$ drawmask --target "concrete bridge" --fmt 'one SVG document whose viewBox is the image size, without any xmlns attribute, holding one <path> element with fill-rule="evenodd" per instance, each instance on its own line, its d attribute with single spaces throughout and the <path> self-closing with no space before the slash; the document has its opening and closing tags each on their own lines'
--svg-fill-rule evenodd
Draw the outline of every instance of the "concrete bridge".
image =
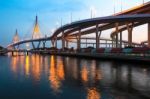
<svg viewBox="0 0 150 99">
<path fill-rule="evenodd" d="M 142 53 L 144 47 L 146 47 L 145 51 L 148 48 L 150 48 L 150 2 L 146 2 L 148 3 L 143 4 L 125 11 L 123 11 L 114 15 L 110 15 L 110 16 L 87 19 L 78 21 L 67 24 L 60 27 L 55 31 L 54 32 L 52 36 L 48 37 L 40 37 L 38 22 L 38 18 L 36 17 L 34 30 L 32 35 L 32 39 L 24 40 L 13 39 L 17 41 L 15 41 L 6 48 L 11 48 L 15 49 L 15 47 L 19 48 L 19 45 L 29 43 L 31 43 L 33 49 L 39 49 L 42 42 L 43 48 L 45 48 L 46 41 L 51 41 L 51 47 L 58 49 L 57 48 L 57 41 L 60 40 L 61 42 L 62 47 L 61 49 L 64 53 L 66 48 L 68 49 L 69 47 L 69 43 L 76 43 L 77 47 L 76 46 L 76 50 L 81 50 L 82 46 L 81 45 L 85 44 L 88 48 L 87 44 L 92 44 L 96 51 L 100 50 L 104 48 L 109 48 L 114 49 L 119 52 L 118 50 L 126 47 L 130 48 L 134 47 L 134 48 L 138 47 L 140 49 L 135 49 Z M 147 40 L 140 43 L 137 43 L 132 41 L 133 29 L 138 26 L 142 25 L 144 24 L 148 24 L 148 29 Z M 115 29 L 109 34 L 111 35 L 107 38 L 102 38 L 101 35 L 105 30 L 109 30 L 111 29 Z M 126 29 L 128 33 L 128 40 L 123 40 L 122 34 Z M 85 36 L 90 34 L 94 34 L 96 36 L 94 37 L 85 37 Z M 34 42 L 38 42 L 37 46 L 35 46 Z M 89 40 L 93 40 L 92 42 Z M 16 38 L 18 37 L 13 37 Z M 85 42 L 82 41 L 84 40 Z M 101 46 L 104 45 L 106 46 Z"/>
</svg>

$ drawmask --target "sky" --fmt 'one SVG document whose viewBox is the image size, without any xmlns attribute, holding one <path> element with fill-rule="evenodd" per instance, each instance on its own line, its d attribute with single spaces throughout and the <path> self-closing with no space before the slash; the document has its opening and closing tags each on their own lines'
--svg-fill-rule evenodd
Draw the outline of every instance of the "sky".
<svg viewBox="0 0 150 99">
<path fill-rule="evenodd" d="M 52 32 L 61 25 L 61 19 L 63 25 L 71 22 L 71 12 L 72 14 L 72 21 L 74 21 L 91 18 L 91 9 L 92 11 L 92 17 L 101 17 L 110 15 L 114 13 L 114 4 L 115 6 L 116 12 L 120 12 L 121 10 L 121 1 L 122 3 L 122 9 L 125 10 L 129 8 L 131 8 L 140 4 L 142 4 L 143 0 L 0 0 L 0 45 L 5 46 L 5 47 L 12 42 L 12 39 L 15 33 L 15 31 L 17 28 L 20 38 L 23 39 L 31 37 L 35 19 L 36 14 L 38 16 L 39 24 L 42 35 L 48 35 L 48 36 L 52 35 Z M 147 37 L 146 36 L 142 36 L 142 38 L 134 38 L 134 40 L 140 39 L 143 40 Z M 103 35 L 109 37 L 109 34 L 107 33 Z M 144 26 L 139 29 L 143 30 Z M 145 0 L 145 2 L 150 1 L 150 0 Z"/>
</svg>

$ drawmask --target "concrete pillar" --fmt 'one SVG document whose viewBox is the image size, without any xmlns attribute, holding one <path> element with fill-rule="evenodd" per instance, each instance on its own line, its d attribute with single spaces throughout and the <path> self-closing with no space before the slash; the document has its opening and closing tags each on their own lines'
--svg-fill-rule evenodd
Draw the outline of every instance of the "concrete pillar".
<svg viewBox="0 0 150 99">
<path fill-rule="evenodd" d="M 108 47 L 107 44 L 107 39 L 106 42 L 106 49 Z"/>
<path fill-rule="evenodd" d="M 118 48 L 118 39 L 119 27 L 119 23 L 115 23 L 116 29 L 116 39 L 115 40 L 116 44 L 116 48 Z"/>
<path fill-rule="evenodd" d="M 127 24 L 128 36 L 128 46 L 132 46 L 132 36 L 133 24 L 134 24 L 133 22 L 131 26 L 128 25 L 130 24 Z"/>
<path fill-rule="evenodd" d="M 99 47 L 99 36 L 98 31 L 99 33 L 98 27 L 98 23 L 96 26 L 96 49 L 100 48 Z"/>
<path fill-rule="evenodd" d="M 122 30 L 120 33 L 120 48 L 122 48 Z"/>
<path fill-rule="evenodd" d="M 14 52 L 12 50 L 12 56 L 14 56 Z"/>
<path fill-rule="evenodd" d="M 118 32 L 116 35 L 116 40 L 115 38 L 116 44 L 116 48 L 118 48 Z"/>
<path fill-rule="evenodd" d="M 81 47 L 81 30 L 79 30 L 79 35 L 77 37 L 77 49 L 80 49 Z"/>
<path fill-rule="evenodd" d="M 65 40 L 64 35 L 64 31 L 62 31 L 62 48 L 64 52 L 65 44 Z"/>
<path fill-rule="evenodd" d="M 114 46 L 114 36 L 112 39 L 112 49 Z"/>
<path fill-rule="evenodd" d="M 112 40 L 112 48 L 116 47 L 116 43 L 115 45 L 116 41 L 116 37 L 113 37 Z"/>
<path fill-rule="evenodd" d="M 148 23 L 148 47 L 150 47 L 150 23 Z"/>
<path fill-rule="evenodd" d="M 52 46 L 50 47 L 55 47 L 55 43 L 54 45 L 55 41 L 54 39 L 51 40 L 51 44 Z"/>
<path fill-rule="evenodd" d="M 86 49 L 87 47 L 87 37 L 86 39 Z"/>
<path fill-rule="evenodd" d="M 132 46 L 132 30 L 133 29 L 129 28 L 128 35 L 128 40 L 129 46 Z"/>
<path fill-rule="evenodd" d="M 57 35 L 55 38 L 55 46 L 57 49 Z"/>
<path fill-rule="evenodd" d="M 68 49 L 69 45 L 68 47 L 69 43 L 66 39 L 66 46 Z"/>
<path fill-rule="evenodd" d="M 96 48 L 97 50 L 100 46 L 100 42 L 101 30 L 99 33 L 99 28 L 97 23 L 96 28 L 96 33 L 95 31 L 96 35 Z"/>
</svg>

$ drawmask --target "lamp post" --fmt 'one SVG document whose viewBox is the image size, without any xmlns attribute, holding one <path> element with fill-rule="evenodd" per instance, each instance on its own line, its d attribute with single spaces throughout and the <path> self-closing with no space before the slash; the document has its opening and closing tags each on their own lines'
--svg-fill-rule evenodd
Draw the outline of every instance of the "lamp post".
<svg viewBox="0 0 150 99">
<path fill-rule="evenodd" d="M 120 0 L 121 6 L 121 13 L 122 11 L 122 7 L 123 9 L 122 5 L 123 6 L 122 0 Z"/>
<path fill-rule="evenodd" d="M 93 6 L 91 6 L 90 9 L 91 14 L 91 18 L 97 17 L 96 16 L 96 12 L 97 14 L 96 8 Z"/>
<path fill-rule="evenodd" d="M 93 16 L 93 11 L 91 7 L 90 9 L 91 15 L 91 19 Z"/>
<path fill-rule="evenodd" d="M 114 8 L 114 16 L 116 12 L 115 4 L 115 0 L 114 1 L 114 6 L 113 4 Z"/>
<path fill-rule="evenodd" d="M 72 23 L 72 11 L 70 14 L 70 23 Z"/>
<path fill-rule="evenodd" d="M 63 24 L 62 22 L 62 18 L 61 17 L 60 24 L 61 22 L 61 28 Z"/>
</svg>

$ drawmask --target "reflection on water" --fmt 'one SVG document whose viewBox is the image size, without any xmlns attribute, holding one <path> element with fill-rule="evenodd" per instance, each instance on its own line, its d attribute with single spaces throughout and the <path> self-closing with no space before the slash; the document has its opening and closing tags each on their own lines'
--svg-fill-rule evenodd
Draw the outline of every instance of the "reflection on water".
<svg viewBox="0 0 150 99">
<path fill-rule="evenodd" d="M 115 62 L 103 61 L 89 60 L 73 58 L 56 56 L 31 55 L 32 56 L 20 56 L 10 57 L 6 57 L 5 61 L 10 59 L 10 65 L 3 63 L 6 65 L 4 71 L 5 72 L 0 72 L 0 75 L 4 75 L 4 77 L 0 79 L 0 81 L 6 82 L 6 80 L 11 78 L 11 82 L 7 82 L 6 89 L 6 93 L 4 93 L 2 89 L 0 89 L 0 97 L 2 92 L 7 95 L 7 90 L 11 90 L 10 88 L 17 86 L 19 83 L 23 87 L 16 88 L 16 92 L 21 95 L 31 94 L 29 95 L 33 97 L 33 99 L 39 97 L 39 99 L 46 96 L 46 99 L 67 99 L 65 98 L 72 99 L 141 99 L 150 97 L 150 67 L 122 63 L 122 64 Z M 16 95 L 16 97 L 14 92 L 11 96 L 15 96 L 16 99 L 20 99 L 21 96 Z M 20 90 L 27 90 L 24 93 Z M 10 73 L 8 72 L 9 68 L 11 71 Z M 9 97 L 9 94 L 4 97 Z M 0 63 L 2 60 L 0 57 Z M 14 81 L 16 83 L 10 83 Z M 0 71 L 1 69 L 3 67 L 0 67 Z M 2 86 L 0 82 L 0 87 Z M 30 98 L 32 97 L 27 97 Z"/>
<path fill-rule="evenodd" d="M 51 56 L 50 59 L 50 68 L 49 75 L 50 73 L 49 77 L 50 85 L 54 92 L 60 92 L 61 83 L 61 79 L 62 81 L 64 78 L 64 74 L 63 65 L 61 62 L 57 62 L 58 64 L 58 66 L 56 65 L 56 61 L 58 60 L 54 59 L 54 56 Z"/>
<path fill-rule="evenodd" d="M 87 99 L 100 99 L 100 94 L 97 90 L 96 88 L 89 88 L 87 94 L 88 92 Z"/>
<path fill-rule="evenodd" d="M 88 80 L 88 71 L 86 66 L 83 66 L 81 70 L 81 77 L 83 82 L 87 82 Z"/>
<path fill-rule="evenodd" d="M 25 73 L 28 77 L 29 73 L 29 63 L 30 65 L 29 60 L 29 56 L 26 56 L 25 63 Z"/>
<path fill-rule="evenodd" d="M 15 74 L 17 71 L 17 69 L 18 57 L 13 57 L 12 60 L 11 64 L 12 62 L 12 70 Z"/>
<path fill-rule="evenodd" d="M 40 76 L 41 74 L 40 75 L 41 71 L 40 67 L 42 67 L 42 65 L 40 60 L 40 56 L 38 55 L 34 55 L 30 58 L 32 58 L 32 72 L 34 77 L 37 81 L 40 80 Z"/>
</svg>

